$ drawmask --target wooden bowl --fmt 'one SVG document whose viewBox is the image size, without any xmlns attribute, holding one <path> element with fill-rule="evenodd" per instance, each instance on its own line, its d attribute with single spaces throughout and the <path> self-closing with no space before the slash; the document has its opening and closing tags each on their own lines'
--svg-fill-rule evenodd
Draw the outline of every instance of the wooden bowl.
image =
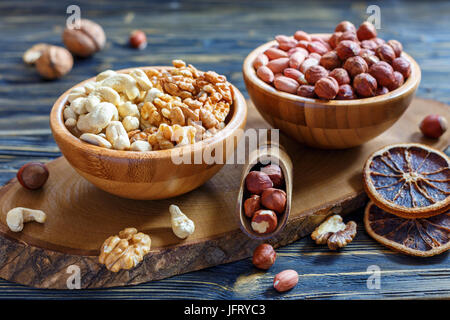
<svg viewBox="0 0 450 320">
<path fill-rule="evenodd" d="M 230 155 L 236 148 L 246 123 L 247 113 L 247 106 L 244 98 L 237 88 L 233 86 L 234 98 L 224 129 L 218 132 L 215 136 L 194 144 L 173 149 L 144 152 L 122 151 L 103 148 L 85 143 L 75 136 L 65 127 L 63 117 L 63 109 L 66 104 L 68 94 L 73 88 L 81 86 L 95 78 L 91 78 L 78 84 L 59 97 L 52 108 L 50 116 L 50 124 L 53 135 L 63 155 L 78 173 L 97 187 L 107 192 L 124 198 L 145 200 L 162 199 L 173 197 L 186 193 L 202 185 L 219 171 L 226 161 L 226 155 Z M 207 164 L 203 161 L 199 164 L 182 163 L 178 165 L 172 161 L 173 150 L 177 149 L 181 158 L 196 159 L 195 155 L 201 159 L 205 150 L 219 150 L 222 148 L 223 159 L 222 163 Z M 129 72 L 131 68 L 118 71 L 124 73 Z M 142 67 L 146 69 L 151 67 Z"/>
<path fill-rule="evenodd" d="M 256 56 L 277 43 L 272 41 L 258 47 L 248 55 L 243 64 L 243 75 L 247 90 L 255 106 L 264 119 L 271 125 L 300 142 L 312 147 L 327 149 L 342 149 L 360 145 L 374 138 L 384 132 L 396 122 L 405 111 L 411 102 L 421 79 L 421 71 L 414 59 L 405 53 L 401 55 L 410 61 L 412 71 L 410 76 L 401 87 L 384 95 L 364 99 L 346 100 L 323 100 L 306 98 L 280 91 L 258 78 L 252 64 Z"/>
</svg>

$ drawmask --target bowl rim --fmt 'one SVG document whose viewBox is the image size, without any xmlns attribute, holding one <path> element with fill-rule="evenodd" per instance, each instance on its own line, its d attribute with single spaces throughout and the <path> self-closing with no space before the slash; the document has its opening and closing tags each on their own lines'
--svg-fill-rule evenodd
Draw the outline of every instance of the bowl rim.
<svg viewBox="0 0 450 320">
<path fill-rule="evenodd" d="M 171 157 L 173 151 L 176 150 L 177 154 L 184 154 L 188 152 L 192 153 L 218 143 L 224 141 L 236 131 L 246 121 L 247 115 L 247 108 L 245 99 L 242 94 L 235 86 L 230 83 L 233 91 L 233 102 L 231 106 L 233 113 L 225 127 L 211 137 L 193 144 L 162 150 L 155 150 L 139 152 L 138 151 L 109 149 L 84 142 L 70 132 L 64 124 L 63 111 L 66 104 L 69 93 L 75 88 L 80 87 L 91 81 L 95 81 L 96 75 L 74 85 L 59 96 L 53 105 L 50 114 L 50 125 L 52 134 L 62 140 L 66 143 L 79 150 L 81 149 L 90 153 L 113 158 L 130 159 L 162 159 Z M 171 66 L 138 66 L 113 71 L 120 73 L 129 73 L 131 70 L 138 69 L 144 70 L 153 68 L 160 69 L 174 68 Z"/>
<path fill-rule="evenodd" d="M 411 74 L 402 86 L 386 94 L 372 97 L 348 100 L 327 100 L 308 98 L 280 91 L 262 80 L 256 75 L 256 71 L 253 66 L 253 62 L 256 57 L 277 43 L 277 40 L 272 40 L 259 46 L 250 52 L 245 59 L 243 65 L 243 70 L 244 78 L 268 94 L 274 95 L 281 99 L 288 100 L 292 102 L 305 103 L 312 106 L 316 105 L 324 107 L 332 107 L 343 106 L 350 107 L 354 106 L 371 105 L 374 103 L 392 99 L 403 95 L 417 88 L 420 83 L 421 77 L 421 71 L 417 62 L 409 55 L 403 51 L 401 56 L 407 59 L 411 64 Z M 326 33 L 310 34 L 316 36 L 325 37 L 331 35 Z"/>
</svg>

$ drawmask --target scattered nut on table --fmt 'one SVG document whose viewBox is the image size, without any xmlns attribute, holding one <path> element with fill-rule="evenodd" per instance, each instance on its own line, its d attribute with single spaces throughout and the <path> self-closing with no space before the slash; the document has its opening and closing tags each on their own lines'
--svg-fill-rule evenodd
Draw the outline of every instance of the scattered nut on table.
<svg viewBox="0 0 450 320">
<path fill-rule="evenodd" d="M 264 243 L 258 246 L 254 251 L 253 255 L 252 260 L 253 265 L 260 269 L 266 270 L 270 268 L 275 262 L 276 258 L 276 253 L 274 249 L 270 244 Z"/>
<path fill-rule="evenodd" d="M 62 47 L 50 45 L 44 48 L 43 48 L 39 57 L 35 62 L 36 69 L 43 78 L 50 79 L 54 79 L 59 78 L 63 76 L 68 73 L 72 69 L 73 63 L 73 58 L 69 51 Z"/>
<path fill-rule="evenodd" d="M 87 57 L 103 49 L 106 41 L 106 37 L 102 27 L 98 24 L 90 20 L 86 19 L 81 19 L 79 28 L 74 27 L 70 28 L 65 28 L 62 37 L 64 43 L 66 47 L 69 51 L 75 55 L 82 57 Z"/>
<path fill-rule="evenodd" d="M 144 256 L 150 252 L 151 244 L 151 238 L 147 235 L 137 231 L 135 228 L 127 228 L 119 232 L 119 235 L 112 236 L 105 240 L 101 248 L 101 252 L 99 258 L 99 262 L 105 265 L 107 269 L 113 272 L 117 272 L 123 269 L 130 269 L 135 267 L 143 260 Z"/>
<path fill-rule="evenodd" d="M 17 207 L 10 210 L 7 214 L 6 222 L 10 230 L 14 232 L 18 232 L 23 231 L 24 223 L 28 222 L 35 221 L 39 223 L 44 223 L 46 220 L 46 215 L 42 210 L 37 210 L 21 207 Z"/>
<path fill-rule="evenodd" d="M 25 188 L 31 190 L 35 190 L 41 188 L 47 181 L 49 176 L 49 172 L 45 164 L 37 162 L 29 162 L 22 166 L 17 173 L 16 177 L 20 184 Z"/>
<path fill-rule="evenodd" d="M 195 226 L 194 222 L 187 217 L 180 209 L 178 206 L 172 204 L 169 208 L 169 211 L 171 215 L 171 221 L 172 229 L 175 235 L 181 239 L 185 239 L 195 231 Z"/>
<path fill-rule="evenodd" d="M 26 51 L 23 55 L 23 60 L 26 64 L 33 65 L 39 58 L 42 54 L 43 51 L 49 46 L 51 45 L 43 43 L 39 43 L 35 45 L 34 45 Z"/>
<path fill-rule="evenodd" d="M 317 227 L 311 235 L 311 238 L 318 244 L 328 244 L 329 250 L 336 250 L 345 246 L 352 241 L 356 234 L 356 224 L 353 220 L 345 224 L 342 218 L 340 215 L 334 215 L 327 218 L 321 225 Z"/>
</svg>

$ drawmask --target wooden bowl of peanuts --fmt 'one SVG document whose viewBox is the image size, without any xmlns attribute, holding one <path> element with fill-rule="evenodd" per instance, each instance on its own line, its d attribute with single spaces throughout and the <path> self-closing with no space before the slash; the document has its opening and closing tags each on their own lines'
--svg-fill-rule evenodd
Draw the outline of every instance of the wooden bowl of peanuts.
<svg viewBox="0 0 450 320">
<path fill-rule="evenodd" d="M 113 71 L 109 70 L 76 85 L 60 96 L 55 103 L 50 114 L 50 124 L 54 138 L 65 158 L 80 175 L 102 190 L 124 198 L 146 200 L 171 198 L 188 192 L 202 185 L 219 171 L 226 161 L 226 157 L 233 154 L 242 135 L 247 116 L 247 106 L 244 98 L 237 88 L 226 82 L 226 78 L 210 71 L 202 72 L 175 59 L 173 67 L 143 67 Z M 189 83 L 191 92 L 180 90 L 185 84 L 189 91 Z M 139 120 L 133 127 L 133 116 Z M 112 88 L 115 93 L 111 93 L 105 86 Z M 172 96 L 166 89 L 175 91 Z M 189 82 L 184 77 L 193 78 Z M 203 104 L 196 107 L 200 100 Z M 185 81 L 180 84 L 177 79 Z M 205 109 L 208 103 L 209 112 Z M 205 87 L 196 88 L 200 84 Z"/>
<path fill-rule="evenodd" d="M 246 58 L 243 65 L 243 75 L 247 90 L 252 101 L 259 112 L 268 123 L 299 142 L 315 148 L 330 149 L 342 149 L 358 146 L 378 136 L 392 126 L 401 116 L 410 104 L 421 79 L 421 72 L 417 63 L 407 54 L 401 51 L 401 57 L 409 61 L 411 68 L 411 73 L 401 86 L 386 93 L 364 98 L 355 95 L 348 100 L 327 100 L 316 97 L 310 98 L 300 95 L 300 87 L 311 88 L 314 97 L 314 85 L 303 85 L 299 82 L 296 92 L 289 93 L 278 90 L 270 84 L 263 81 L 258 76 L 254 66 L 255 59 L 270 48 L 277 48 L 277 41 L 271 41 L 253 50 Z M 323 34 L 309 35 L 328 42 L 331 35 Z M 318 70 L 324 69 L 329 74 L 324 78 L 331 79 L 331 72 L 319 66 Z M 302 64 L 293 72 L 301 73 Z M 332 79 L 340 91 L 341 84 Z M 344 69 L 344 63 L 342 59 L 340 68 Z M 285 74 L 281 80 L 289 76 Z M 323 61 L 318 60 L 317 65 Z M 309 60 L 307 55 L 305 61 Z M 278 81 L 279 85 L 284 83 Z M 347 85 L 352 90 L 351 85 Z"/>
</svg>

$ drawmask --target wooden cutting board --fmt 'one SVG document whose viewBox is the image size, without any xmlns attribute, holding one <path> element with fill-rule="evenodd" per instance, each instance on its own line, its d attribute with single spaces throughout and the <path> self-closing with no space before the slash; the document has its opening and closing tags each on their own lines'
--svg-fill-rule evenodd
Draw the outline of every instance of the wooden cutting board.
<svg viewBox="0 0 450 320">
<path fill-rule="evenodd" d="M 250 239 L 241 232 L 235 215 L 236 201 L 242 165 L 227 165 L 212 179 L 196 190 L 182 196 L 168 200 L 150 201 L 125 200 L 101 191 L 79 176 L 62 157 L 48 163 L 50 178 L 41 190 L 29 191 L 22 188 L 15 178 L 0 189 L 0 277 L 33 287 L 66 289 L 68 279 L 73 271 L 69 266 L 76 265 L 81 269 L 81 288 L 96 288 L 136 284 L 242 259 L 250 256 L 259 242 Z M 382 135 L 362 146 L 346 150 L 320 150 L 304 147 L 282 135 L 281 141 L 294 162 L 294 182 L 291 214 L 286 227 L 278 236 L 270 241 L 275 246 L 283 246 L 308 234 L 326 217 L 333 213 L 345 214 L 363 206 L 367 200 L 362 187 L 361 167 L 370 153 L 384 145 L 401 142 L 421 142 L 442 149 L 449 143 L 450 131 L 437 141 L 423 138 L 418 129 L 418 123 L 428 113 L 438 113 L 450 120 L 450 107 L 431 100 L 415 99 L 409 109 L 393 127 Z M 98 263 L 99 248 L 106 238 L 117 233 L 125 227 L 134 227 L 152 237 L 152 251 L 136 269 L 111 273 Z M 44 210 L 48 216 L 46 224 L 28 223 L 21 233 L 11 233 L 6 225 L 6 213 L 12 208 L 18 206 Z M 177 204 L 195 222 L 196 232 L 184 241 L 175 237 L 171 229 L 168 207 L 172 203 Z M 248 127 L 261 128 L 268 126 L 249 102 Z"/>
</svg>

